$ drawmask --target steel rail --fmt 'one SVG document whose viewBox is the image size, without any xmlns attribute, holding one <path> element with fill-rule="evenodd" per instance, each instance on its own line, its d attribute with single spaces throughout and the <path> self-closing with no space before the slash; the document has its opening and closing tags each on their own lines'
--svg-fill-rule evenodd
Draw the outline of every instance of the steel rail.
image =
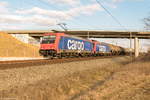
<svg viewBox="0 0 150 100">
<path fill-rule="evenodd" d="M 117 56 L 102 56 L 100 57 L 85 57 L 81 58 L 83 57 L 73 58 L 66 58 L 58 59 L 54 59 L 48 60 L 50 59 L 31 60 L 25 60 L 11 61 L 0 61 L 0 70 L 10 69 L 17 68 L 29 67 L 33 67 L 45 65 L 57 64 L 66 63 L 80 61 L 92 60 L 97 59 L 101 59 L 108 58 L 119 57 Z"/>
</svg>

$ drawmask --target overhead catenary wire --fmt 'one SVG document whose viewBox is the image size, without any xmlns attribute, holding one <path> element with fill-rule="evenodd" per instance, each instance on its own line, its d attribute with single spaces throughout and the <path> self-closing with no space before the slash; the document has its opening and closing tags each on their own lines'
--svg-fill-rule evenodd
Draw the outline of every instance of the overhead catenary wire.
<svg viewBox="0 0 150 100">
<path fill-rule="evenodd" d="M 112 15 L 112 13 L 104 7 L 104 5 L 99 1 L 101 0 L 96 0 L 96 1 L 100 6 L 101 7 L 111 16 L 114 21 L 116 21 L 116 23 L 118 23 L 123 29 L 127 31 L 127 30 L 116 17 Z"/>
<path fill-rule="evenodd" d="M 92 23 L 88 24 L 87 25 L 87 21 L 85 22 L 79 18 L 76 17 L 68 13 L 65 14 L 72 17 L 76 20 L 75 23 L 77 24 L 81 24 L 81 23 L 84 24 L 85 24 L 90 27 L 95 28 L 96 26 L 94 24 L 94 26 L 90 24 Z M 49 7 L 51 6 L 47 3 L 41 0 L 38 0 L 39 2 L 47 6 L 48 7 Z M 57 9 L 62 10 L 62 9 L 57 8 L 53 6 L 53 8 Z M 80 23 L 79 23 L 79 22 L 80 22 Z"/>
<path fill-rule="evenodd" d="M 117 22 L 125 31 L 128 31 L 121 23 L 115 16 L 113 16 L 111 12 L 104 7 L 104 5 L 99 1 L 101 0 L 96 0 L 96 1 L 100 6 L 101 7 L 111 16 L 113 20 Z M 132 32 L 129 31 L 130 35 L 130 55 L 132 59 Z"/>
</svg>

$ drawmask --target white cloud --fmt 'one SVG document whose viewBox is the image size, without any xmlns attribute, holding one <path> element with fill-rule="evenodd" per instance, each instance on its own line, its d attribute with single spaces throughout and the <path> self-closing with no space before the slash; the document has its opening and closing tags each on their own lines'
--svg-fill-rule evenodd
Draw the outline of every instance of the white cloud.
<svg viewBox="0 0 150 100">
<path fill-rule="evenodd" d="M 36 7 L 34 7 L 28 10 L 20 10 L 16 11 L 17 14 L 21 14 L 28 15 L 32 14 L 33 15 L 40 15 L 47 16 L 51 18 L 57 18 L 61 20 L 62 19 L 67 20 L 73 18 L 74 16 L 78 16 L 82 14 L 86 15 L 90 15 L 94 13 L 95 11 L 102 10 L 97 4 L 93 4 L 93 5 L 80 6 L 80 7 L 70 9 L 70 10 L 65 11 L 61 11 L 51 10 L 43 9 Z"/>
<path fill-rule="evenodd" d="M 0 15 L 0 22 L 3 23 L 10 23 L 10 24 L 19 22 L 19 24 L 22 19 L 22 16 L 13 15 L 9 14 L 3 14 L 5 15 Z"/>
<path fill-rule="evenodd" d="M 1 2 L 0 3 L 0 14 L 8 13 L 8 8 L 7 8 L 9 5 L 7 2 L 3 1 Z"/>
<path fill-rule="evenodd" d="M 118 4 L 124 1 L 125 0 L 107 0 L 103 2 L 103 5 L 111 8 L 117 8 Z"/>
<path fill-rule="evenodd" d="M 30 8 L 32 9 L 24 10 L 19 10 L 15 12 L 18 14 L 22 14 L 26 16 L 30 16 L 31 18 L 27 20 L 31 20 L 30 21 L 40 25 L 42 25 L 55 24 L 61 21 L 62 20 L 64 21 L 72 19 L 76 16 L 78 16 L 82 14 L 86 15 L 90 15 L 94 13 L 96 11 L 101 10 L 97 4 L 93 4 L 93 5 L 82 6 L 77 8 L 73 8 L 69 10 L 65 11 L 61 11 L 51 10 L 43 9 L 36 7 Z M 31 19 L 32 17 L 32 21 Z"/>
<path fill-rule="evenodd" d="M 28 26 L 38 26 L 43 27 L 41 26 L 48 27 L 52 25 L 54 25 L 58 23 L 58 20 L 57 19 L 47 18 L 49 17 L 44 17 L 39 15 L 27 16 L 26 17 L 17 15 L 0 15 L 0 30 L 5 29 L 9 29 L 7 30 L 12 29 L 24 29 L 31 28 Z"/>
<path fill-rule="evenodd" d="M 47 27 L 45 26 L 55 25 L 62 21 L 67 21 L 72 19 L 76 16 L 85 15 L 91 15 L 97 11 L 102 10 L 97 4 L 92 4 L 84 6 L 80 6 L 74 7 L 70 9 L 65 11 L 53 10 L 43 9 L 39 7 L 34 7 L 30 9 L 19 10 L 15 11 L 9 10 L 9 4 L 6 2 L 0 2 L 0 10 L 5 11 L 3 13 L 0 11 L 0 27 L 3 24 L 10 24 L 8 27 L 8 29 L 11 24 L 13 27 L 14 24 L 19 26 L 22 25 L 26 25 L 43 26 Z M 11 28 L 13 28 L 12 26 Z"/>
<path fill-rule="evenodd" d="M 7 30 L 14 30 L 23 29 L 25 27 L 23 26 L 18 26 L 7 24 L 3 25 L 5 24 L 0 24 L 0 31 Z"/>
<path fill-rule="evenodd" d="M 26 10 L 19 10 L 15 12 L 18 14 L 31 15 L 31 14 L 34 15 L 38 15 L 47 16 L 51 18 L 55 18 L 64 19 L 68 19 L 69 17 L 64 10 L 64 13 L 63 11 L 49 10 L 44 9 L 36 7 L 33 7 L 33 8 Z"/>
<path fill-rule="evenodd" d="M 45 1 L 51 4 L 62 5 L 69 5 L 73 6 L 79 4 L 80 4 L 80 0 L 42 0 Z"/>
<path fill-rule="evenodd" d="M 130 1 L 135 2 L 141 2 L 145 0 L 112 0 L 108 2 L 106 2 L 106 5 L 112 8 L 117 8 L 117 5 L 120 3 L 122 3 L 126 1 L 128 1 L 132 2 Z"/>
<path fill-rule="evenodd" d="M 72 9 L 67 12 L 68 13 L 71 15 L 77 16 L 81 14 L 90 15 L 94 13 L 95 11 L 99 11 L 102 10 L 100 11 L 104 10 L 98 6 L 100 5 L 96 4 L 92 4 L 92 5 L 83 6 Z"/>
<path fill-rule="evenodd" d="M 112 0 L 113 3 L 119 3 L 123 1 L 124 0 Z"/>
<path fill-rule="evenodd" d="M 34 15 L 34 16 L 26 18 L 24 20 L 29 22 L 30 23 L 43 26 L 56 25 L 59 20 L 58 19 L 45 17 L 38 15 Z"/>
<path fill-rule="evenodd" d="M 7 24 L 5 23 L 10 24 L 29 24 L 42 25 L 42 26 L 45 25 L 53 25 L 57 23 L 57 19 L 50 18 L 41 16 L 39 15 L 28 16 L 24 17 L 26 16 L 12 15 L 0 15 L 0 22 L 3 23 Z"/>
<path fill-rule="evenodd" d="M 0 3 L 0 7 L 8 7 L 9 3 L 8 5 L 8 2 L 3 1 L 1 2 Z"/>
<path fill-rule="evenodd" d="M 138 2 L 145 1 L 143 0 L 112 0 L 113 3 L 119 3 L 125 1 L 133 1 Z"/>
</svg>

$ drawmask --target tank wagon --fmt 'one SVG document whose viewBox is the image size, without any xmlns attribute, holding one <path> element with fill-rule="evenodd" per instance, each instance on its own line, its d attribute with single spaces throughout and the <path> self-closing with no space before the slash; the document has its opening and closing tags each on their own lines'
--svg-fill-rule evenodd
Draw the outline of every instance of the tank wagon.
<svg viewBox="0 0 150 100">
<path fill-rule="evenodd" d="M 111 51 L 111 55 L 121 55 L 125 54 L 125 52 L 124 48 L 121 48 L 123 47 L 112 45 L 114 44 L 102 43 L 109 46 Z"/>
<path fill-rule="evenodd" d="M 66 33 L 47 33 L 45 34 L 44 34 L 41 40 L 40 45 L 40 49 L 39 51 L 40 55 L 44 56 L 45 57 L 59 57 L 57 58 L 66 57 L 77 57 L 82 56 L 80 57 L 89 56 L 95 56 L 114 55 L 118 55 L 125 54 L 125 49 L 121 47 L 113 45 L 106 43 L 100 42 L 93 40 L 85 39 L 78 37 L 73 36 L 65 34 Z"/>
</svg>

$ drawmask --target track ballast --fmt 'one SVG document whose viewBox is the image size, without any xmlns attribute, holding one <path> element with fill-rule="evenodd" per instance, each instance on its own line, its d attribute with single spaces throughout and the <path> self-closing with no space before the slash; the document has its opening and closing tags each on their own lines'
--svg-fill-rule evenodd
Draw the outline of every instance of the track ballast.
<svg viewBox="0 0 150 100">
<path fill-rule="evenodd" d="M 17 68 L 30 67 L 35 66 L 33 67 L 37 66 L 46 65 L 55 64 L 64 63 L 78 61 L 92 60 L 95 59 L 102 59 L 106 58 L 119 57 L 117 56 L 102 56 L 100 57 L 85 57 L 81 58 L 83 57 L 75 58 L 69 58 L 55 59 L 50 59 L 52 60 L 48 59 L 33 60 L 22 60 L 8 61 L 0 61 L 0 70 L 8 69 Z"/>
</svg>

